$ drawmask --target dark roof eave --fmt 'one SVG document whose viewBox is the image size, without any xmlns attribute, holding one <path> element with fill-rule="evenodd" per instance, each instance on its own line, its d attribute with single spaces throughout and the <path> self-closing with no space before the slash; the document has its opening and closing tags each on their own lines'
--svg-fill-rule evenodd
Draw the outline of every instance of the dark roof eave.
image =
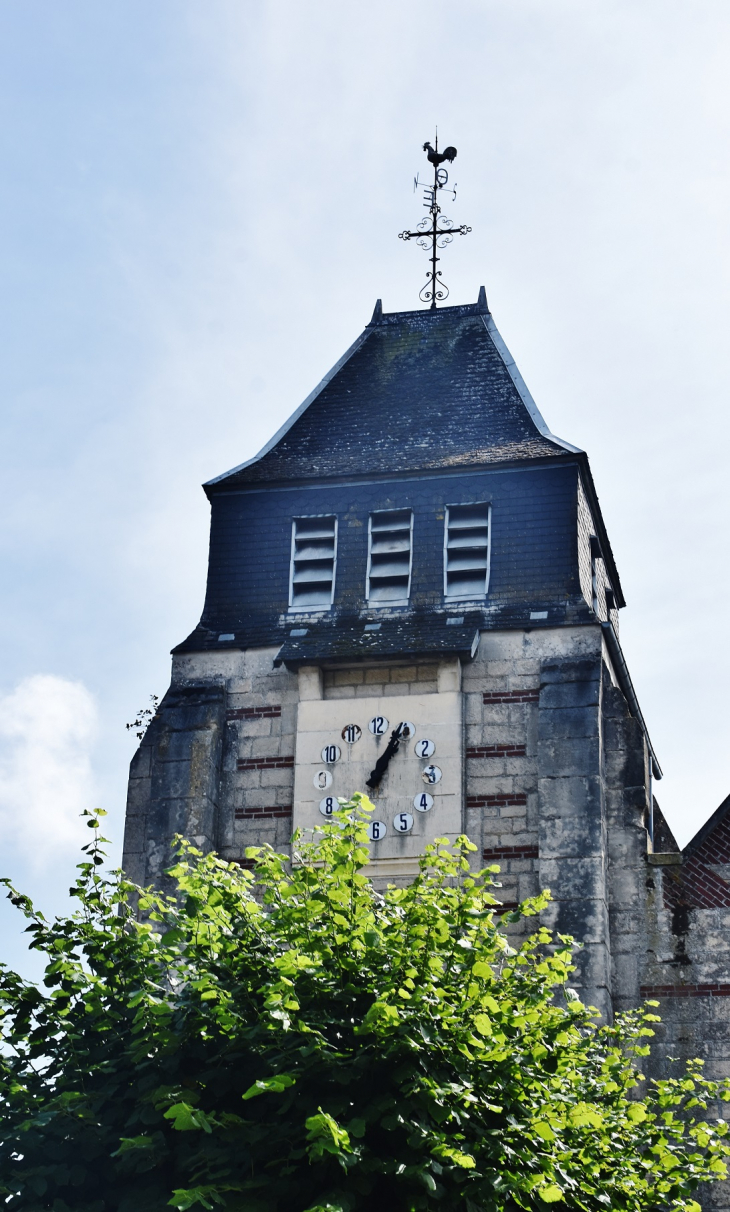
<svg viewBox="0 0 730 1212">
<path fill-rule="evenodd" d="M 263 481 L 253 481 L 249 484 L 238 482 L 231 484 L 210 481 L 201 485 L 209 500 L 216 496 L 265 491 L 278 488 L 293 488 L 310 486 L 315 482 L 321 486 L 364 482 L 415 479 L 431 476 L 450 476 L 466 473 L 512 470 L 526 467 L 564 465 L 588 458 L 582 450 L 573 453 L 557 448 L 554 454 L 520 458 L 498 459 L 488 462 L 460 463 L 453 465 L 431 466 L 391 471 L 373 471 L 357 474 L 350 472 L 340 475 L 282 478 Z M 593 496 L 600 517 L 600 511 L 594 489 Z M 605 528 L 601 520 L 602 531 L 605 536 Z M 606 536 L 606 548 L 611 550 Z"/>
<path fill-rule="evenodd" d="M 465 661 L 473 660 L 479 645 L 481 632 L 477 624 L 453 628 L 455 635 L 419 635 L 417 630 L 404 637 L 400 631 L 386 628 L 382 633 L 369 633 L 353 632 L 348 635 L 331 637 L 329 627 L 324 631 L 314 630 L 312 636 L 302 639 L 290 637 L 284 642 L 274 661 L 275 666 L 285 665 L 287 669 L 295 671 L 302 666 L 317 665 L 349 664 L 375 660 L 458 657 Z"/>
<path fill-rule="evenodd" d="M 343 667 L 375 662 L 386 663 L 401 662 L 416 658 L 435 660 L 447 657 L 457 657 L 465 663 L 472 661 L 475 654 L 473 645 L 468 647 L 408 649 L 404 648 L 402 653 L 365 654 L 361 653 L 351 655 L 340 653 L 329 656 L 306 657 L 302 656 L 282 656 L 278 653 L 273 663 L 276 668 L 283 664 L 291 673 L 304 666 Z"/>
</svg>

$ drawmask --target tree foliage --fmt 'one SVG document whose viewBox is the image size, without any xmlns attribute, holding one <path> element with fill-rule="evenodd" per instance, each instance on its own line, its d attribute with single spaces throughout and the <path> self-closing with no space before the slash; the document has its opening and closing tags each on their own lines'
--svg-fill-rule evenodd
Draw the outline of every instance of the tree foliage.
<svg viewBox="0 0 730 1212">
<path fill-rule="evenodd" d="M 730 1098 L 728 1088 L 705 1081 L 697 1061 L 674 1080 L 643 1083 L 638 1068 L 656 1016 L 645 1008 L 602 1027 L 570 992 L 571 943 L 538 927 L 528 940 L 511 946 L 503 923 L 536 916 L 546 901 L 537 898 L 498 918 L 491 869 L 471 873 L 469 839 L 429 846 L 413 884 L 376 894 L 366 876 L 368 800 L 356 796 L 312 842 L 296 837 L 293 865 L 266 846 L 253 852 L 255 875 L 179 841 L 175 896 L 140 889 L 104 868 L 97 825 L 72 893 L 80 903 L 75 915 L 46 922 L 25 897 L 10 889 L 11 900 L 27 915 L 33 946 L 48 957 L 43 989 L 3 968 L 0 989 L 4 1046 L 0 1055 L 0 1189 L 8 1209 L 52 1209 L 56 1212 L 150 1212 L 167 1207 L 261 1212 L 461 1210 L 541 1210 L 553 1203 L 584 1210 L 699 1209 L 691 1196 L 700 1181 L 725 1176 L 726 1124 L 707 1115 L 709 1102 Z"/>
</svg>

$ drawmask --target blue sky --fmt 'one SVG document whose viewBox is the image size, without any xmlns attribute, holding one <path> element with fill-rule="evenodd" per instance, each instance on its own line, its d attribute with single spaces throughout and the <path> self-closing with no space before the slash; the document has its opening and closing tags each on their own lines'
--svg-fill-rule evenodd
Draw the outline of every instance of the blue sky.
<svg viewBox="0 0 730 1212">
<path fill-rule="evenodd" d="M 124 726 L 151 694 L 165 692 L 171 647 L 193 628 L 201 612 L 209 515 L 200 483 L 254 454 L 358 334 L 380 296 L 386 310 L 417 306 L 425 255 L 395 238 L 421 216 L 411 185 L 434 127 L 459 149 L 453 217 L 474 229 L 447 252 L 444 268 L 453 303 L 474 300 L 483 282 L 497 323 L 552 430 L 588 450 L 626 594 L 621 637 L 665 776 L 656 795 L 684 841 L 730 791 L 725 695 L 730 673 L 727 636 L 729 496 L 727 486 L 729 353 L 730 11 L 722 0 L 521 0 L 376 0 L 357 6 L 331 0 L 145 0 L 4 0 L 0 7 L 1 520 L 0 865 L 50 913 L 62 908 L 83 832 L 76 812 L 100 803 L 118 856 L 127 766 L 135 745 Z M 8 909 L 0 913 L 9 959 L 25 964 Z"/>
</svg>

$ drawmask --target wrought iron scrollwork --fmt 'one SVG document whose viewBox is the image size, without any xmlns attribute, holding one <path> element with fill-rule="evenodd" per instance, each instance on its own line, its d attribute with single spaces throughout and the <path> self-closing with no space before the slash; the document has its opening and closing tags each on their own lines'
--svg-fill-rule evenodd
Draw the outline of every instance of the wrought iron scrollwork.
<svg viewBox="0 0 730 1212">
<path fill-rule="evenodd" d="M 429 303 L 433 309 L 437 306 L 437 301 L 443 301 L 449 297 L 449 289 L 441 279 L 441 271 L 436 271 L 435 277 L 430 270 L 427 273 L 427 281 L 419 293 L 419 297 L 423 303 Z"/>
<path fill-rule="evenodd" d="M 466 225 L 455 226 L 452 220 L 443 214 L 438 203 L 438 191 L 446 188 L 448 181 L 448 171 L 441 166 L 444 159 L 452 163 L 457 153 L 455 148 L 447 147 L 444 153 L 438 153 L 438 135 L 434 147 L 429 143 L 424 144 L 424 149 L 427 153 L 429 162 L 434 165 L 434 184 L 426 189 L 429 217 L 424 217 L 417 225 L 415 231 L 403 231 L 397 237 L 406 241 L 415 239 L 419 247 L 431 253 L 431 264 L 427 274 L 427 282 L 418 294 L 421 301 L 429 304 L 432 309 L 449 296 L 449 290 L 443 282 L 437 264 L 440 259 L 437 255 L 437 249 L 442 250 L 452 242 L 455 235 L 467 235 L 473 230 Z M 446 191 L 455 196 L 455 188 Z M 417 177 L 414 186 L 419 184 Z"/>
</svg>

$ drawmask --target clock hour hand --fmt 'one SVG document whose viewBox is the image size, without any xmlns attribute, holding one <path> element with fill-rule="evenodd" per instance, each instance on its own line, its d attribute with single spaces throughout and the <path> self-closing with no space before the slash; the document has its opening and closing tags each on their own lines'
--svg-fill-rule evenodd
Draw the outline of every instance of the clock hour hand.
<svg viewBox="0 0 730 1212">
<path fill-rule="evenodd" d="M 399 748 L 402 732 L 405 726 L 405 722 L 402 722 L 392 733 L 390 739 L 386 748 L 377 761 L 375 766 L 366 782 L 366 786 L 372 790 L 378 787 L 390 761 Z"/>
</svg>

